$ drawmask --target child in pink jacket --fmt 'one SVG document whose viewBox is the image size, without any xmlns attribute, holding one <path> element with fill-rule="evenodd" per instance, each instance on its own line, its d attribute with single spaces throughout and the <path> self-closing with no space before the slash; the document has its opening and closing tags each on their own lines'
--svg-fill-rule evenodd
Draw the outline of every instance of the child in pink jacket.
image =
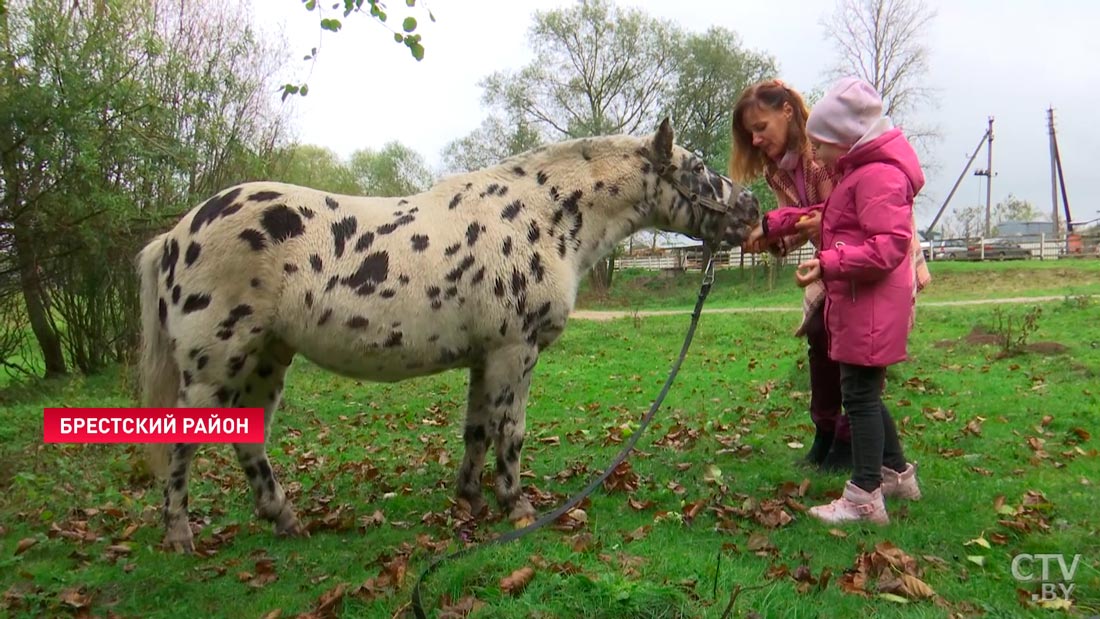
<svg viewBox="0 0 1100 619">
<path fill-rule="evenodd" d="M 826 288 L 825 322 L 829 337 L 829 355 L 841 365 L 842 404 L 850 420 L 854 471 L 839 500 L 809 509 L 811 515 L 829 523 L 860 521 L 888 524 L 884 495 L 918 500 L 920 493 L 913 464 L 906 462 L 893 420 L 881 397 L 887 366 L 906 360 L 908 338 L 916 294 L 911 257 L 913 202 L 925 181 L 918 157 L 906 138 L 882 113 L 882 100 L 871 85 L 854 77 L 839 80 L 812 109 L 806 126 L 816 159 L 840 172 L 842 178 L 821 208 L 820 248 L 815 257 L 800 264 L 795 278 L 801 287 L 822 279 Z M 805 209 L 778 209 L 767 214 L 762 226 L 768 239 L 793 233 L 799 219 L 806 215 Z"/>
</svg>

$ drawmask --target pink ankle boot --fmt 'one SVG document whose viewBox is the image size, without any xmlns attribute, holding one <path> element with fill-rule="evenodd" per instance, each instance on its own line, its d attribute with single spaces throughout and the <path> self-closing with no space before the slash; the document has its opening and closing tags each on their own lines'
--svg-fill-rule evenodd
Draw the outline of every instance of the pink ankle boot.
<svg viewBox="0 0 1100 619">
<path fill-rule="evenodd" d="M 896 497 L 902 499 L 915 501 L 921 499 L 921 493 L 916 476 L 916 468 L 914 464 L 907 463 L 905 471 L 899 473 L 888 467 L 882 467 L 882 479 L 881 490 L 884 497 Z"/>
<path fill-rule="evenodd" d="M 810 515 L 824 522 L 832 524 L 838 524 L 855 521 L 867 521 L 876 524 L 884 525 L 889 523 L 889 518 L 886 511 L 881 487 L 876 489 L 872 492 L 868 492 L 848 481 L 842 497 L 828 504 L 815 506 L 809 509 Z"/>
</svg>

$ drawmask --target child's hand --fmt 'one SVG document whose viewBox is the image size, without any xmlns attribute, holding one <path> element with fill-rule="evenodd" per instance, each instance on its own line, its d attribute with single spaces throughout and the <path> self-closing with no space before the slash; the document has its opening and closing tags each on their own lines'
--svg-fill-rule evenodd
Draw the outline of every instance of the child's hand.
<svg viewBox="0 0 1100 619">
<path fill-rule="evenodd" d="M 795 224 L 795 228 L 802 233 L 807 235 L 816 245 L 820 246 L 821 223 L 822 219 L 820 210 L 815 210 L 810 214 L 802 216 Z"/>
<path fill-rule="evenodd" d="M 807 260 L 798 265 L 795 275 L 795 278 L 798 285 L 803 288 L 820 279 L 822 275 L 822 271 L 819 259 L 816 258 Z"/>
</svg>

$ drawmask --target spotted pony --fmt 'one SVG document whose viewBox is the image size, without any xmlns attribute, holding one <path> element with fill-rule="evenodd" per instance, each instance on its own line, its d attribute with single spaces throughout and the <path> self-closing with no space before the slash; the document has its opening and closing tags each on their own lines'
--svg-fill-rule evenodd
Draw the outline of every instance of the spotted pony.
<svg viewBox="0 0 1100 619">
<path fill-rule="evenodd" d="M 495 495 L 501 511 L 517 522 L 535 515 L 521 489 L 518 465 L 524 437 L 529 388 L 540 352 L 559 337 L 574 306 L 578 284 L 592 266 L 622 240 L 640 229 L 658 228 L 717 243 L 740 244 L 760 216 L 753 194 L 706 167 L 700 158 L 675 144 L 667 118 L 653 134 L 641 137 L 622 135 L 569 140 L 535 149 L 474 172 L 447 177 L 424 192 L 400 198 L 356 197 L 274 182 L 250 182 L 227 188 L 187 213 L 173 228 L 153 239 L 139 254 L 143 340 L 141 363 L 142 404 L 151 407 L 263 407 L 268 441 L 291 359 L 299 355 L 336 374 L 371 381 L 395 382 L 458 368 L 469 369 L 468 399 L 464 429 L 465 454 L 457 473 L 457 496 L 469 502 L 475 514 L 483 512 L 481 481 L 488 447 L 495 446 Z M 194 548 L 187 508 L 189 470 L 197 443 L 148 444 L 149 464 L 164 483 L 164 543 L 184 552 Z M 253 492 L 257 515 L 273 523 L 276 534 L 304 534 L 304 529 L 273 470 L 263 443 L 234 444 L 236 455 Z"/>
</svg>

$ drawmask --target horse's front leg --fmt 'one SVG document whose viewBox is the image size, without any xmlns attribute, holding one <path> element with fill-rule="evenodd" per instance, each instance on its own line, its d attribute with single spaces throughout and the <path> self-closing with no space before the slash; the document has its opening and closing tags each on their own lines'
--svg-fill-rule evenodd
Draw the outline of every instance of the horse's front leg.
<svg viewBox="0 0 1100 619">
<path fill-rule="evenodd" d="M 523 494 L 520 482 L 520 462 L 525 430 L 525 417 L 532 372 L 538 357 L 538 348 L 524 344 L 503 348 L 489 353 L 486 359 L 483 381 L 489 420 L 489 430 L 493 439 L 496 458 L 495 492 L 498 505 L 513 523 L 522 524 L 534 516 L 535 512 L 530 502 Z"/>
</svg>

